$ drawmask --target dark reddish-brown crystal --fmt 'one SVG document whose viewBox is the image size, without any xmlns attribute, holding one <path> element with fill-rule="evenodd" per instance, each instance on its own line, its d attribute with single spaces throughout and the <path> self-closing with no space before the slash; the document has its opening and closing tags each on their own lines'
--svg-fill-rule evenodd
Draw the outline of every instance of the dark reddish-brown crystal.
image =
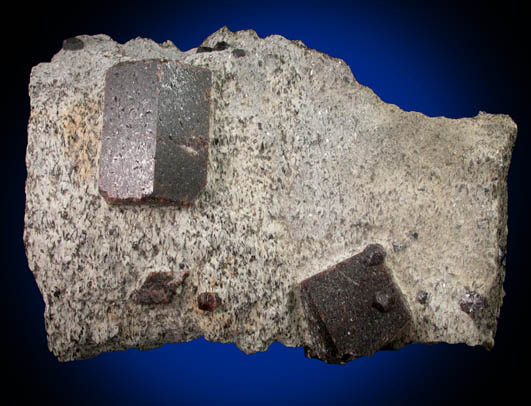
<svg viewBox="0 0 531 406">
<path fill-rule="evenodd" d="M 461 298 L 459 303 L 461 310 L 469 315 L 474 318 L 476 316 L 486 307 L 486 302 L 485 298 L 481 296 L 481 295 L 474 291 L 467 291 Z"/>
<path fill-rule="evenodd" d="M 198 305 L 199 309 L 206 311 L 214 311 L 218 307 L 219 307 L 221 303 L 221 299 L 217 293 L 213 292 L 204 292 L 198 295 Z"/>
<path fill-rule="evenodd" d="M 108 70 L 106 76 L 103 123 L 99 175 L 99 191 L 109 203 L 125 204 L 129 203 L 172 204 L 187 205 L 194 201 L 206 184 L 208 157 L 211 72 L 207 69 L 182 64 L 174 61 L 144 60 L 140 61 L 119 63 Z"/>
<path fill-rule="evenodd" d="M 133 296 L 134 301 L 138 304 L 146 305 L 155 304 L 166 304 L 171 301 L 175 293 L 177 287 L 183 283 L 189 272 L 183 272 L 176 278 L 169 272 L 153 272 L 148 275 L 141 288 L 136 291 Z"/>
<path fill-rule="evenodd" d="M 394 282 L 389 269 L 384 265 L 385 251 L 381 245 L 375 244 L 366 247 L 363 252 L 335 265 L 330 268 L 307 279 L 299 284 L 299 291 L 313 343 L 305 348 L 307 356 L 314 357 L 332 363 L 343 363 L 358 357 L 371 355 L 397 338 L 411 319 L 411 314 L 399 288 Z"/>
</svg>

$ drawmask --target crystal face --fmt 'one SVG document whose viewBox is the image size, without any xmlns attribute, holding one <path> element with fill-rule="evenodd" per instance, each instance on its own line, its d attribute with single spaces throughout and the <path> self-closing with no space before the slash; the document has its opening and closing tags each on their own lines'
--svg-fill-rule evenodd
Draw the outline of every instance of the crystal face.
<svg viewBox="0 0 531 406">
<path fill-rule="evenodd" d="M 331 363 L 343 363 L 358 357 L 371 355 L 394 340 L 411 319 L 410 312 L 399 288 L 394 282 L 388 268 L 384 265 L 385 253 L 384 248 L 377 244 L 370 244 L 363 252 L 337 264 L 328 269 L 305 280 L 300 283 L 301 298 L 306 314 L 310 333 L 313 338 L 313 346 L 306 346 L 307 356 L 318 358 Z"/>
<path fill-rule="evenodd" d="M 189 204 L 194 201 L 206 184 L 208 155 L 211 74 L 209 70 L 182 64 L 174 61 L 144 60 L 140 61 L 120 63 L 110 68 L 106 74 L 104 118 L 99 174 L 99 191 L 109 203 L 125 204 L 129 203 L 172 204 Z"/>
</svg>

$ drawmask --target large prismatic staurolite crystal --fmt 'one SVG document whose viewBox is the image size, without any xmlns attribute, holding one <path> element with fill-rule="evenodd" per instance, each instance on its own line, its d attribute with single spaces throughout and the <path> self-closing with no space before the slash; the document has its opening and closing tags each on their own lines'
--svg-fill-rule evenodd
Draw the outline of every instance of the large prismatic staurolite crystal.
<svg viewBox="0 0 531 406">
<path fill-rule="evenodd" d="M 99 167 L 99 190 L 109 203 L 191 204 L 207 183 L 208 139 L 210 113 L 210 70 L 170 61 L 148 60 L 118 63 L 106 72 L 103 122 Z"/>
</svg>

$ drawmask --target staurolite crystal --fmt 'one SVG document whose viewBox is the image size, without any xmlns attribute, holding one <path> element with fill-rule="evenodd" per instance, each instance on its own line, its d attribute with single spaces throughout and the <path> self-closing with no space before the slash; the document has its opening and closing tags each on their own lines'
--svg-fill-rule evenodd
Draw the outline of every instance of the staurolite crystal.
<svg viewBox="0 0 531 406">
<path fill-rule="evenodd" d="M 175 62 L 153 59 L 118 63 L 106 72 L 101 152 L 99 164 L 99 191 L 109 203 L 139 203 L 164 204 L 168 203 L 189 204 L 194 201 L 206 184 L 207 173 L 211 75 L 209 70 Z"/>
<path fill-rule="evenodd" d="M 138 304 L 148 305 L 167 304 L 171 302 L 178 286 L 180 286 L 185 280 L 188 275 L 188 271 L 183 271 L 176 277 L 170 272 L 154 272 L 150 273 L 142 285 L 132 296 L 134 301 Z"/>
<path fill-rule="evenodd" d="M 335 265 L 330 268 L 303 281 L 299 285 L 301 298 L 308 321 L 308 330 L 312 337 L 312 342 L 306 345 L 306 354 L 332 363 L 343 363 L 359 357 L 372 355 L 378 350 L 383 348 L 397 338 L 411 320 L 410 312 L 399 288 L 393 281 L 391 271 L 384 266 L 385 251 L 380 244 L 373 244 L 366 247 L 364 251 Z"/>
<path fill-rule="evenodd" d="M 213 292 L 204 292 L 198 295 L 198 308 L 202 310 L 211 312 L 218 308 L 221 304 L 221 299 L 217 293 Z"/>
<path fill-rule="evenodd" d="M 224 26 L 196 48 L 183 53 L 168 41 L 162 44 L 138 38 L 121 45 L 104 35 L 69 38 L 50 62 L 33 67 L 30 81 L 31 115 L 28 127 L 25 239 L 28 262 L 45 301 L 45 322 L 50 350 L 62 361 L 91 357 L 101 352 L 132 348 L 153 348 L 167 343 L 187 341 L 203 336 L 209 341 L 233 342 L 246 353 L 266 350 L 273 341 L 307 348 L 308 354 L 332 362 L 340 362 L 384 348 L 398 348 L 406 344 L 444 342 L 492 347 L 502 300 L 507 229 L 507 174 L 517 129 L 509 116 L 480 113 L 474 118 L 451 119 L 408 112 L 384 102 L 368 88 L 357 82 L 345 62 L 276 35 L 260 39 L 253 30 L 232 32 Z M 160 201 L 190 202 L 203 187 L 193 204 L 181 206 L 150 204 Z M 110 202 L 149 202 L 145 205 L 109 205 L 99 192 L 99 187 Z"/>
</svg>

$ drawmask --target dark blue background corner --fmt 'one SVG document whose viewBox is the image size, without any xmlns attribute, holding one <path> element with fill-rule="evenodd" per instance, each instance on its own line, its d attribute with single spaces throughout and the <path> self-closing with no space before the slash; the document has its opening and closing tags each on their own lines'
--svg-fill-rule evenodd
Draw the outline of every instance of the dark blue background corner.
<svg viewBox="0 0 531 406">
<path fill-rule="evenodd" d="M 529 320 L 529 261 L 527 256 L 530 200 L 529 190 L 530 148 L 529 121 L 529 48 L 524 8 L 511 1 L 496 4 L 398 1 L 344 2 L 337 1 L 199 2 L 95 2 L 29 5 L 21 2 L 4 15 L 4 26 L 14 23 L 5 38 L 2 60 L 5 108 L 2 164 L 6 181 L 2 203 L 2 264 L 5 298 L 2 317 L 7 398 L 64 404 L 164 405 L 169 404 L 302 404 L 306 405 L 359 404 L 472 404 L 501 395 L 505 399 L 527 397 L 527 377 L 524 371 L 531 361 L 526 331 Z M 481 111 L 510 114 L 520 129 L 509 174 L 509 226 L 506 292 L 493 351 L 459 345 L 412 345 L 395 352 L 383 352 L 339 367 L 304 358 L 302 349 L 290 349 L 275 342 L 267 352 L 246 356 L 233 345 L 211 344 L 202 339 L 145 352 L 135 350 L 101 355 L 90 360 L 60 364 L 47 349 L 43 315 L 44 305 L 26 261 L 22 239 L 24 203 L 26 128 L 29 115 L 28 83 L 31 66 L 50 59 L 62 46 L 62 40 L 76 35 L 105 33 L 121 43 L 140 35 L 161 42 L 170 38 L 182 51 L 199 45 L 204 38 L 225 24 L 233 30 L 252 28 L 262 37 L 277 33 L 346 61 L 358 81 L 372 88 L 385 101 L 432 116 L 471 117 Z"/>
</svg>

